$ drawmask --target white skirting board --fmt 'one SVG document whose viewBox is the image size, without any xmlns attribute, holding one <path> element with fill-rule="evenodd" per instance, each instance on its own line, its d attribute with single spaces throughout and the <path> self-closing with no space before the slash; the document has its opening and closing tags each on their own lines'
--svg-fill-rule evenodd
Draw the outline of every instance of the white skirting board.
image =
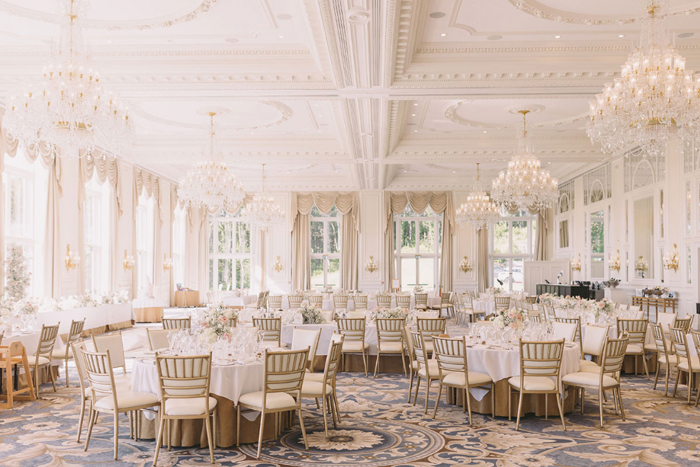
<svg viewBox="0 0 700 467">
<path fill-rule="evenodd" d="M 557 275 L 563 271 L 563 276 L 559 279 L 562 284 L 569 284 L 571 275 L 570 270 L 570 263 L 568 259 L 558 259 L 550 261 L 524 261 L 524 291 L 532 295 L 536 294 L 536 284 L 545 284 L 548 279 L 551 284 L 557 284 Z"/>
</svg>

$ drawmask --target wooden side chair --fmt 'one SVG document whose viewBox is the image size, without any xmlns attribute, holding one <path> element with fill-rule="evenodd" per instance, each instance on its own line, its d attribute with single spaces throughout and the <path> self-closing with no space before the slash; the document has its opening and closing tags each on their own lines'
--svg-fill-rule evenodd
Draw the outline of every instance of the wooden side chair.
<svg viewBox="0 0 700 467">
<path fill-rule="evenodd" d="M 31 370 L 25 348 L 20 341 L 15 341 L 6 346 L 0 346 L 0 373 L 5 370 L 5 383 L 6 389 L 4 393 L 0 394 L 0 398 L 5 398 L 5 402 L 0 402 L 0 409 L 13 409 L 14 400 L 35 401 L 37 394 L 30 378 L 26 387 L 19 389 L 15 389 L 13 374 L 13 367 L 17 365 L 21 366 L 28 378 L 31 374 Z"/>
<path fill-rule="evenodd" d="M 262 334 L 262 339 L 263 345 L 278 347 L 282 347 L 281 340 L 281 318 L 257 318 L 253 317 L 253 326 L 257 328 Z"/>
<path fill-rule="evenodd" d="M 377 340 L 377 349 L 378 347 L 374 376 L 376 377 L 379 366 L 379 362 L 382 355 L 400 355 L 402 359 L 402 363 L 405 377 L 407 375 L 406 371 L 405 354 L 404 333 L 405 319 L 401 318 L 380 318 L 376 320 Z"/>
<path fill-rule="evenodd" d="M 348 354 L 361 354 L 365 371 L 365 375 L 368 376 L 368 362 L 369 344 L 365 342 L 366 322 L 366 318 L 339 318 L 337 322 L 338 333 L 344 336 L 344 343 L 342 347 L 342 351 L 343 363 L 342 367 L 345 371 L 345 356 Z"/>
<path fill-rule="evenodd" d="M 86 319 L 77 321 L 73 320 L 71 323 L 71 327 L 67 336 L 65 352 L 61 357 L 65 362 L 66 386 L 67 388 L 69 385 L 69 380 L 68 361 L 73 358 L 72 349 L 71 344 L 81 339 L 84 326 Z"/>
<path fill-rule="evenodd" d="M 162 321 L 163 329 L 191 329 L 191 317 L 187 317 L 185 318 L 163 318 Z"/>
<path fill-rule="evenodd" d="M 48 373 L 55 393 L 56 392 L 55 377 L 51 368 L 51 364 L 53 357 L 53 352 L 56 340 L 58 336 L 60 323 L 52 326 L 42 325 L 42 329 L 40 335 L 40 340 L 35 355 L 26 357 L 29 364 L 33 369 L 34 377 L 35 392 L 38 397 L 39 391 L 39 369 L 43 368 L 47 368 Z"/>
</svg>

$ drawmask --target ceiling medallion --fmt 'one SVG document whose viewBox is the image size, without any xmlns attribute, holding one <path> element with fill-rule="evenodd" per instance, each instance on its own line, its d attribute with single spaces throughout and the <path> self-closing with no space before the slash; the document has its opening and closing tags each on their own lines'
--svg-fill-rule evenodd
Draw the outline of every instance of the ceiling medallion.
<svg viewBox="0 0 700 467">
<path fill-rule="evenodd" d="M 667 13 L 658 0 L 651 0 L 647 7 L 647 15 L 643 22 L 640 44 L 622 67 L 621 76 L 605 86 L 602 94 L 596 95 L 596 99 L 590 102 L 590 119 L 587 132 L 592 141 L 601 143 L 603 151 L 612 153 L 631 145 L 639 145 L 648 156 L 661 156 L 664 152 L 671 133 L 678 130 L 681 137 L 700 138 L 700 76 L 695 76 L 694 72 L 685 69 L 685 60 L 669 42 L 663 23 Z"/>
<path fill-rule="evenodd" d="M 459 225 L 463 227 L 469 226 L 474 227 L 475 230 L 479 230 L 490 225 L 500 219 L 500 210 L 497 205 L 490 200 L 489 196 L 482 188 L 480 181 L 480 174 L 479 163 L 477 163 L 477 176 L 476 183 L 472 192 L 467 196 L 467 201 L 460 206 L 456 212 L 456 220 Z"/>
<path fill-rule="evenodd" d="M 508 164 L 508 170 L 500 172 L 498 178 L 493 180 L 491 196 L 496 203 L 502 206 L 509 212 L 516 212 L 520 209 L 525 209 L 531 213 L 535 213 L 551 206 L 558 198 L 558 181 L 550 176 L 549 171 L 541 169 L 541 163 L 536 157 L 529 141 L 526 126 L 526 116 L 531 110 L 523 109 L 518 112 L 523 115 L 523 126 L 518 138 L 518 145 L 515 154 Z"/>
<path fill-rule="evenodd" d="M 188 206 L 205 207 L 209 212 L 213 213 L 223 208 L 230 212 L 235 212 L 245 197 L 245 193 L 235 175 L 229 171 L 221 153 L 216 150 L 215 139 L 214 118 L 218 112 L 209 112 L 210 121 L 209 142 L 209 153 L 204 161 L 199 162 L 194 169 L 188 171 L 185 177 L 180 180 L 178 188 L 178 197 Z M 229 112 L 225 109 L 223 113 Z"/>
<path fill-rule="evenodd" d="M 262 171 L 263 175 L 262 180 L 262 191 L 256 194 L 251 202 L 246 204 L 242 211 L 242 215 L 250 220 L 251 224 L 258 227 L 261 231 L 267 231 L 269 227 L 273 227 L 277 225 L 282 224 L 285 220 L 285 215 L 283 211 L 274 201 L 274 197 L 268 195 L 266 190 L 265 179 L 265 164 L 262 164 Z"/>
<path fill-rule="evenodd" d="M 56 153 L 64 156 L 77 157 L 90 154 L 97 148 L 109 153 L 119 153 L 130 140 L 132 135 L 132 127 L 127 109 L 118 102 L 114 94 L 102 88 L 99 73 L 92 69 L 90 56 L 86 53 L 82 38 L 82 20 L 88 9 L 87 0 L 64 0 L 58 4 L 62 19 L 59 49 L 52 62 L 44 67 L 43 76 L 38 84 L 28 87 L 21 96 L 11 96 L 3 122 L 8 134 L 26 144 L 32 144 L 41 141 L 61 150 Z"/>
</svg>

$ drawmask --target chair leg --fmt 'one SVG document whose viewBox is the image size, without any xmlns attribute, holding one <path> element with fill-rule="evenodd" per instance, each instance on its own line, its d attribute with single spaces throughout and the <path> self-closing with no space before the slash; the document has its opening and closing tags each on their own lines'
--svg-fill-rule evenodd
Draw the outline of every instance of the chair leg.
<svg viewBox="0 0 700 467">
<path fill-rule="evenodd" d="M 413 404 L 415 406 L 417 401 L 417 397 L 420 385 L 421 378 L 419 377 L 421 376 L 417 376 L 416 381 L 416 386 L 414 395 Z"/>
<path fill-rule="evenodd" d="M 468 391 L 465 391 L 465 395 L 466 403 L 468 414 L 469 426 L 471 427 L 473 422 L 472 421 L 472 415 L 471 404 Z"/>
<path fill-rule="evenodd" d="M 545 421 L 548 420 L 548 394 L 545 394 Z"/>
<path fill-rule="evenodd" d="M 368 351 L 363 350 L 362 354 L 363 358 L 363 363 L 366 377 L 368 377 L 368 360 L 369 358 Z"/>
<path fill-rule="evenodd" d="M 263 440 L 263 435 L 265 420 L 265 415 L 264 411 L 262 412 L 261 413 L 261 417 L 260 428 L 258 446 L 257 455 L 256 459 L 260 459 L 262 442 Z"/>
<path fill-rule="evenodd" d="M 677 373 L 673 391 L 672 396 L 673 397 L 675 398 L 676 397 L 678 382 L 679 384 L 679 380 L 681 373 L 681 372 L 680 368 L 677 368 L 676 374 Z"/>
<path fill-rule="evenodd" d="M 171 437 L 172 421 L 171 419 L 167 419 L 167 437 L 168 451 L 172 450 L 171 449 Z"/>
<path fill-rule="evenodd" d="M 511 421 L 512 419 L 512 398 L 511 387 L 509 383 L 508 384 L 508 420 Z M 494 396 L 495 398 L 495 393 Z"/>
<path fill-rule="evenodd" d="M 77 438 L 75 442 L 80 443 L 81 434 L 84 421 L 85 411 L 86 400 L 84 396 L 81 395 L 81 400 L 82 398 L 81 405 L 78 428 L 77 433 Z"/>
<path fill-rule="evenodd" d="M 89 414 L 89 422 L 87 435 L 85 444 L 84 451 L 88 450 L 90 440 L 93 426 L 95 424 L 97 417 L 97 411 L 93 410 L 93 407 L 91 406 Z"/>
<path fill-rule="evenodd" d="M 563 411 L 562 402 L 560 398 L 561 396 L 563 399 L 563 395 L 562 395 L 557 392 L 555 395 L 557 402 L 558 407 L 561 420 L 564 431 L 567 431 L 566 428 L 565 420 L 563 416 Z"/>
<path fill-rule="evenodd" d="M 240 444 L 240 418 L 241 408 L 239 404 L 237 406 L 237 423 L 236 428 L 237 426 L 236 441 L 237 448 Z"/>
<path fill-rule="evenodd" d="M 66 383 L 66 387 L 69 387 L 69 378 L 68 363 L 68 359 L 66 359 L 65 362 L 65 367 Z"/>
<path fill-rule="evenodd" d="M 405 378 L 406 377 L 408 376 L 406 369 L 405 354 L 406 353 L 402 350 L 401 354 L 403 370 Z"/>
<path fill-rule="evenodd" d="M 217 427 L 217 409 L 213 409 L 215 410 L 212 413 L 212 418 L 213 426 L 212 424 L 213 432 L 213 440 L 212 438 L 213 444 L 213 448 L 216 449 L 217 447 L 217 436 L 218 432 Z"/>
<path fill-rule="evenodd" d="M 380 351 L 378 349 L 378 354 L 377 352 L 375 367 L 374 376 L 376 379 L 379 363 L 380 355 Z"/>
<path fill-rule="evenodd" d="M 521 411 L 523 399 L 523 392 L 522 387 L 519 392 L 520 393 L 519 400 L 517 417 L 516 424 L 516 431 L 519 431 L 519 424 Z"/>
<path fill-rule="evenodd" d="M 410 373 L 410 377 L 408 393 L 408 403 L 410 403 L 412 390 L 412 386 L 414 378 L 414 373 L 412 368 L 411 366 Z"/>
<path fill-rule="evenodd" d="M 581 415 L 584 415 L 585 395 L 585 390 L 582 388 L 580 389 L 581 393 Z"/>
<path fill-rule="evenodd" d="M 163 434 L 164 430 L 164 419 L 161 415 L 156 438 L 156 448 L 154 457 L 153 466 L 156 466 L 160 450 L 162 443 Z"/>
<path fill-rule="evenodd" d="M 208 443 L 210 453 L 211 463 L 214 464 L 215 462 L 214 458 L 213 445 L 211 429 L 211 421 L 208 415 L 207 414 L 205 421 L 205 425 Z"/>
<path fill-rule="evenodd" d="M 657 357 L 657 360 L 656 369 L 654 381 L 653 390 L 656 390 L 659 375 L 660 371 L 660 362 Z"/>
<path fill-rule="evenodd" d="M 688 403 L 690 406 L 691 402 L 691 398 L 693 383 L 693 373 L 692 371 L 688 371 Z"/>
<path fill-rule="evenodd" d="M 301 408 L 300 409 L 299 407 L 298 412 L 299 421 L 303 436 L 306 451 L 307 449 L 308 451 L 308 445 L 306 432 L 304 424 L 303 419 Z"/>
<path fill-rule="evenodd" d="M 600 424 L 600 428 L 602 428 L 604 424 L 603 419 L 603 399 L 602 394 L 604 394 L 604 390 L 605 389 L 601 388 L 599 394 L 599 406 Z"/>
<path fill-rule="evenodd" d="M 47 367 L 48 372 L 50 377 L 54 392 L 57 392 L 57 390 L 55 382 L 55 377 L 53 373 L 51 365 L 49 364 Z"/>
<path fill-rule="evenodd" d="M 332 418 L 333 425 L 334 429 L 337 429 L 336 412 L 334 396 L 331 394 L 329 395 L 328 396 L 328 403 Z"/>
<path fill-rule="evenodd" d="M 114 461 L 118 460 L 118 449 L 119 427 L 119 414 L 115 409 L 114 416 Z"/>
<path fill-rule="evenodd" d="M 318 410 L 319 408 L 320 410 L 319 398 L 315 398 L 315 402 Z"/>
<path fill-rule="evenodd" d="M 433 414 L 432 418 L 435 419 L 441 396 L 442 392 L 442 384 L 440 381 L 438 391 L 437 398 Z"/>
<path fill-rule="evenodd" d="M 670 377 L 670 362 L 667 361 L 666 368 L 665 388 L 665 392 L 664 394 L 666 398 L 668 395 L 668 389 Z"/>
<path fill-rule="evenodd" d="M 495 404 L 496 396 L 495 391 L 496 393 L 496 388 L 495 383 L 491 383 L 491 389 L 492 409 L 492 419 L 495 420 Z M 467 392 L 466 396 L 468 399 L 469 395 L 469 392 Z"/>
<path fill-rule="evenodd" d="M 425 404 L 424 413 L 425 414 L 427 414 L 428 404 L 430 391 L 431 381 L 430 379 L 426 379 Z"/>
<path fill-rule="evenodd" d="M 323 409 L 322 412 L 323 412 L 324 426 L 325 436 L 327 440 L 328 437 L 328 432 L 327 411 L 327 397 L 323 397 L 322 400 Z"/>
<path fill-rule="evenodd" d="M 621 388 L 618 386 L 616 389 L 620 410 L 621 416 L 623 421 L 625 421 L 625 413 L 623 405 L 623 401 L 621 395 Z"/>
<path fill-rule="evenodd" d="M 644 352 L 641 356 L 642 358 L 643 367 L 647 378 L 649 377 L 649 375 L 648 366 L 646 360 Z"/>
<path fill-rule="evenodd" d="M 337 419 L 339 425 L 341 422 L 341 416 L 339 402 L 338 402 L 336 390 L 334 389 L 333 397 L 334 401 L 334 404 L 336 412 Z"/>
</svg>

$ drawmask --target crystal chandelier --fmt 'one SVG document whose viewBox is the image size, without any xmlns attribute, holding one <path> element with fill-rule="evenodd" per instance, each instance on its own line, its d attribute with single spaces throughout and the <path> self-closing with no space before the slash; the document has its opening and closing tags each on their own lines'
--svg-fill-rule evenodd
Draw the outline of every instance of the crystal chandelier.
<svg viewBox="0 0 700 467">
<path fill-rule="evenodd" d="M 495 203 L 503 206 L 507 211 L 512 213 L 520 209 L 525 209 L 531 213 L 535 213 L 552 205 L 558 198 L 558 180 L 551 177 L 549 171 L 541 169 L 541 163 L 534 154 L 527 135 L 526 124 L 526 116 L 530 110 L 521 110 L 517 112 L 523 115 L 523 127 L 518 139 L 518 146 L 514 157 L 509 161 L 507 171 L 501 171 L 497 179 L 493 179 L 491 195 Z"/>
<path fill-rule="evenodd" d="M 276 205 L 272 196 L 267 195 L 265 183 L 265 164 L 262 164 L 263 182 L 262 187 L 262 191 L 254 196 L 252 202 L 246 204 L 243 210 L 243 216 L 249 218 L 252 224 L 257 226 L 261 231 L 267 231 L 269 226 L 270 227 L 284 223 L 285 215 L 280 207 Z"/>
<path fill-rule="evenodd" d="M 464 203 L 456 210 L 456 221 L 461 226 L 472 226 L 476 230 L 486 227 L 500 218 L 500 211 L 497 205 L 491 201 L 488 194 L 482 190 L 480 182 L 480 174 L 479 163 L 477 163 L 477 181 L 473 191 L 468 195 L 466 203 Z"/>
<path fill-rule="evenodd" d="M 43 76 L 39 82 L 29 87 L 19 96 L 10 97 L 3 123 L 9 135 L 29 145 L 42 141 L 55 148 L 60 148 L 59 154 L 63 156 L 78 157 L 91 154 L 97 147 L 106 152 L 119 153 L 131 139 L 132 128 L 127 109 L 118 102 L 115 95 L 103 89 L 99 74 L 91 66 L 91 60 L 84 48 L 81 32 L 81 21 L 88 9 L 88 0 L 64 0 L 59 3 L 60 14 L 66 18 L 62 25 L 58 52 L 50 63 L 44 67 Z"/>
<path fill-rule="evenodd" d="M 215 142 L 214 118 L 217 112 L 208 112 L 210 119 L 209 146 L 209 153 L 205 161 L 198 162 L 194 169 L 187 172 L 186 176 L 180 179 L 178 190 L 178 196 L 187 206 L 204 207 L 210 212 L 214 213 L 222 207 L 230 212 L 235 212 L 245 197 L 245 192 L 233 173 L 229 171 L 221 153 L 216 151 Z"/>
<path fill-rule="evenodd" d="M 586 131 L 593 142 L 600 142 L 604 152 L 614 152 L 631 145 L 639 145 L 648 156 L 658 156 L 664 153 L 671 131 L 678 129 L 681 137 L 700 137 L 700 77 L 695 77 L 693 71 L 685 70 L 685 60 L 669 42 L 662 25 L 666 15 L 658 0 L 651 0 L 646 8 L 646 16 L 643 20 L 640 44 L 621 68 L 621 76 L 605 86 L 602 94 L 598 94 L 590 104 L 590 120 Z"/>
</svg>

